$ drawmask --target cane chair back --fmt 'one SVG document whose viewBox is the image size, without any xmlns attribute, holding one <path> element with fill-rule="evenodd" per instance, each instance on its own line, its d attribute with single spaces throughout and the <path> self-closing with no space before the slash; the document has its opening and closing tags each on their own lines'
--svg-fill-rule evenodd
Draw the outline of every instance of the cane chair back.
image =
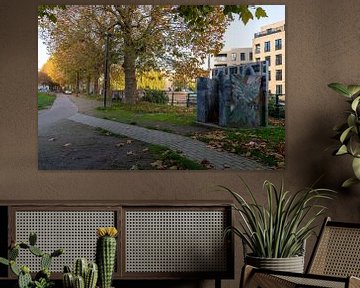
<svg viewBox="0 0 360 288">
<path fill-rule="evenodd" d="M 307 273 L 321 275 L 346 277 L 351 276 L 360 277 L 360 224 L 334 222 L 330 221 L 330 218 L 327 218 L 324 224 L 317 244 L 307 270 Z"/>
<path fill-rule="evenodd" d="M 360 288 L 360 223 L 353 223 L 333 222 L 330 218 L 326 218 L 323 225 L 305 274 L 297 273 L 275 271 L 260 269 L 247 265 L 243 267 L 242 280 L 239 287 L 246 288 L 271 288 L 275 287 L 290 288 L 304 287 L 349 288 Z"/>
</svg>

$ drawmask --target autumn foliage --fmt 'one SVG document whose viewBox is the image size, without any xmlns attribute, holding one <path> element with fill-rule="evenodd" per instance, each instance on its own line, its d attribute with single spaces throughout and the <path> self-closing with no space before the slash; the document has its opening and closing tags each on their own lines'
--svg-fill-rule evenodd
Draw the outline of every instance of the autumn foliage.
<svg viewBox="0 0 360 288">
<path fill-rule="evenodd" d="M 47 7 L 41 11 L 46 17 L 39 17 L 39 29 L 41 36 L 52 56 L 49 61 L 49 77 L 61 85 L 73 85 L 78 92 L 80 81 L 85 81 L 88 93 L 92 82 L 97 94 L 99 89 L 98 84 L 103 74 L 104 69 L 105 47 L 108 47 L 109 55 L 111 82 L 115 87 L 124 87 L 126 102 L 133 103 L 137 100 L 137 91 L 139 80 L 144 86 L 145 79 L 155 75 L 161 83 L 166 78 L 185 86 L 199 76 L 208 75 L 208 71 L 201 68 L 209 55 L 218 53 L 222 47 L 224 33 L 233 17 L 233 11 L 238 14 L 245 22 L 254 17 L 247 5 L 197 5 L 100 5 L 71 5 L 63 7 L 55 7 L 49 12 Z M 256 9 L 255 13 L 256 17 L 265 17 L 263 10 Z"/>
</svg>

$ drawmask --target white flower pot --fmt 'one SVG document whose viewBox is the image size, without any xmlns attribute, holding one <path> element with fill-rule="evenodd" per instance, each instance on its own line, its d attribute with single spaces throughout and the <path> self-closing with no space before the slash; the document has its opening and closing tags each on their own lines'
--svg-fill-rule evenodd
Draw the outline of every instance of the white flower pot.
<svg viewBox="0 0 360 288">
<path fill-rule="evenodd" d="M 304 272 L 304 256 L 297 256 L 286 258 L 269 258 L 257 257 L 249 255 L 245 255 L 245 263 L 252 266 L 259 268 L 272 270 L 277 271 L 282 271 L 302 273 Z"/>
</svg>

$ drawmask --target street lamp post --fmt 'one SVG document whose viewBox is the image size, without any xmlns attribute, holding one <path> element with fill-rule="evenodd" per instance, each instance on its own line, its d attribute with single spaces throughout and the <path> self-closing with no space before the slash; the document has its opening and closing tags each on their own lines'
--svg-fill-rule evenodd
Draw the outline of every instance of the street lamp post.
<svg viewBox="0 0 360 288">
<path fill-rule="evenodd" d="M 109 75 L 109 46 L 111 34 L 110 32 L 106 32 L 105 53 L 105 60 L 104 79 L 104 108 L 106 108 L 106 100 L 108 91 Z"/>
</svg>

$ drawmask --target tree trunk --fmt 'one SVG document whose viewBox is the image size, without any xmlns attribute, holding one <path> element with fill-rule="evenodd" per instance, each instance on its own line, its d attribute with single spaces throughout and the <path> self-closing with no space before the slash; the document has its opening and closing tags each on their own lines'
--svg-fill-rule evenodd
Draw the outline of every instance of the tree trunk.
<svg viewBox="0 0 360 288">
<path fill-rule="evenodd" d="M 87 77 L 87 86 L 86 84 L 87 95 L 90 95 L 90 93 L 91 95 L 90 90 L 91 77 L 89 74 Z"/>
<path fill-rule="evenodd" d="M 99 95 L 100 94 L 99 91 L 99 77 L 96 73 L 96 75 L 94 75 L 94 93 L 95 95 Z"/>
<path fill-rule="evenodd" d="M 78 96 L 79 92 L 80 79 L 78 78 L 80 78 L 79 71 L 77 71 L 76 74 L 76 96 Z"/>
<path fill-rule="evenodd" d="M 124 53 L 124 61 L 123 66 L 125 74 L 125 99 L 126 103 L 135 104 L 137 99 L 137 91 L 136 70 L 135 63 L 136 59 L 136 55 L 135 51 L 128 46 L 125 50 Z"/>
</svg>

